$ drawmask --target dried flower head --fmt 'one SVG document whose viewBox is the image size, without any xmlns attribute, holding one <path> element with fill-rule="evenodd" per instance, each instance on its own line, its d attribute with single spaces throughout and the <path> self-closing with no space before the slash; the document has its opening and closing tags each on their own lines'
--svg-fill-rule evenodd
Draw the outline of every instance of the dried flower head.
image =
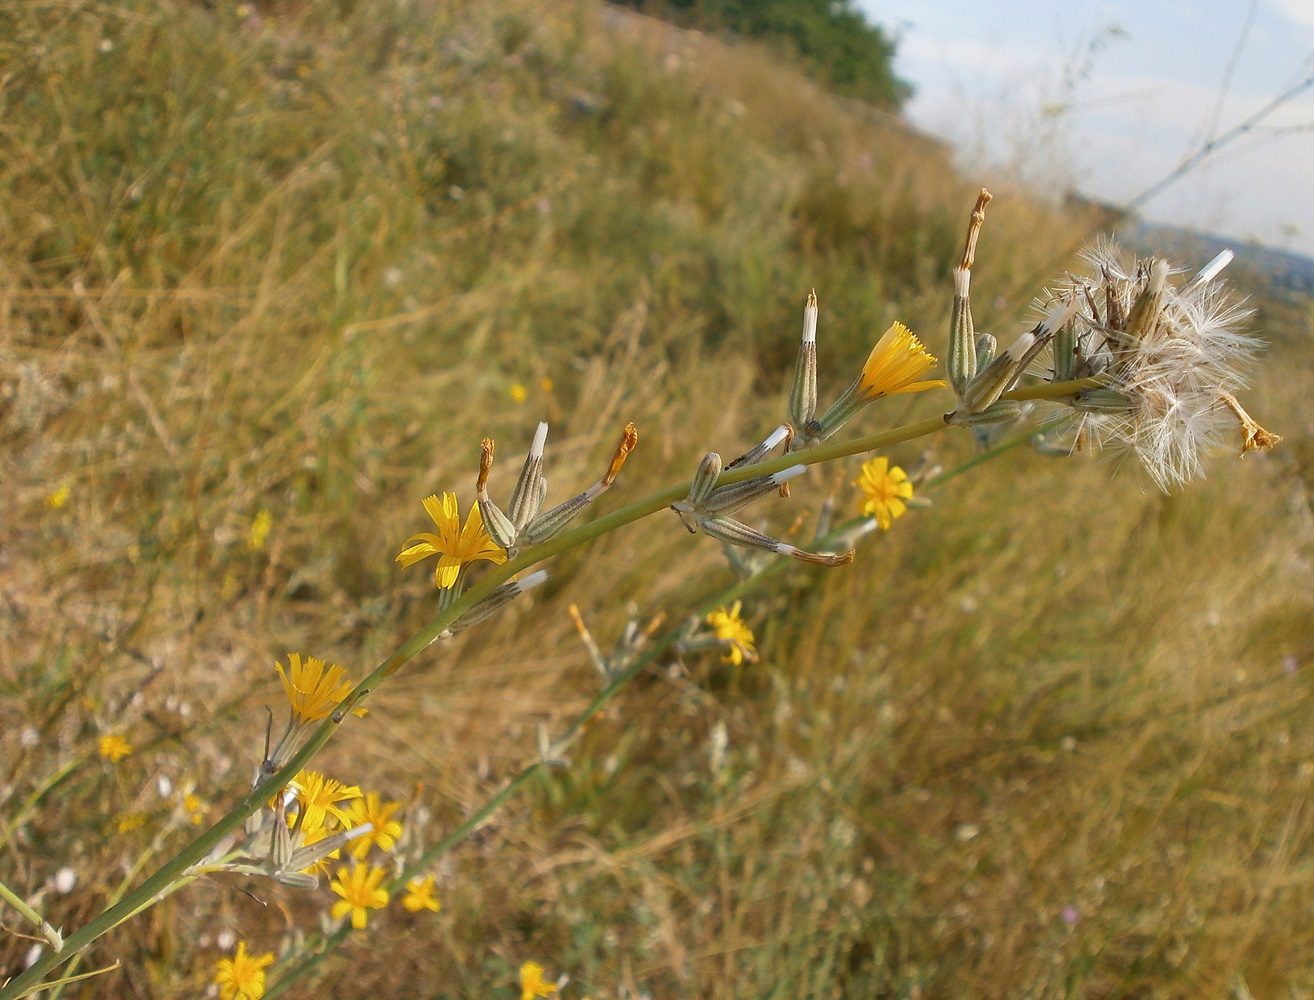
<svg viewBox="0 0 1314 1000">
<path fill-rule="evenodd" d="M 1231 259 L 1230 251 L 1220 255 L 1189 282 L 1174 284 L 1168 264 L 1158 259 L 1127 261 L 1113 243 L 1105 241 L 1085 254 L 1095 276 L 1071 279 L 1060 295 L 1074 295 L 1080 307 L 1076 317 L 1055 341 L 1053 380 L 1099 376 L 1105 385 L 1079 392 L 1067 402 L 1079 416 L 1077 447 L 1089 442 L 1135 453 L 1157 485 L 1166 490 L 1200 475 L 1203 455 L 1240 425 L 1243 451 L 1272 447 L 1280 438 L 1262 429 L 1241 407 L 1234 394 L 1245 387 L 1244 368 L 1255 356 L 1260 343 L 1243 328 L 1251 312 L 1230 297 L 1216 277 Z"/>
</svg>

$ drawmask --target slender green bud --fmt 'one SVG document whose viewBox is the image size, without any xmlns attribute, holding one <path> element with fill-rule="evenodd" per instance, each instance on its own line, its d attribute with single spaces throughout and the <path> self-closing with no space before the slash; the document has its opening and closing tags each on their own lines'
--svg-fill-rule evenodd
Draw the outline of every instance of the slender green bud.
<svg viewBox="0 0 1314 1000">
<path fill-rule="evenodd" d="M 508 511 L 510 518 L 517 530 L 522 530 L 536 517 L 546 497 L 547 484 L 542 474 L 544 448 L 549 425 L 542 421 L 538 426 L 532 443 L 511 498 Z"/>
<path fill-rule="evenodd" d="M 813 417 L 817 402 L 817 373 L 816 334 L 818 305 L 814 290 L 809 295 L 805 308 L 804 327 L 797 358 L 793 384 L 789 402 L 790 419 L 798 426 L 803 426 Z"/>
<path fill-rule="evenodd" d="M 795 465 L 772 475 L 760 477 L 716 489 L 708 498 L 700 510 L 716 514 L 730 514 L 742 508 L 765 494 L 777 490 L 780 485 L 806 472 L 807 467 L 803 465 Z"/>
<path fill-rule="evenodd" d="M 978 372 L 978 363 L 976 357 L 976 341 L 970 307 L 970 284 L 971 272 L 966 268 L 960 267 L 953 270 L 954 295 L 946 366 L 950 382 L 956 394 L 961 398 L 968 385 Z"/>
<path fill-rule="evenodd" d="M 958 426 L 977 427 L 1011 422 L 1021 417 L 1024 412 L 1023 404 L 1014 400 L 998 400 L 984 410 L 974 413 L 959 411 L 946 415 L 946 423 Z"/>
<path fill-rule="evenodd" d="M 969 385 L 962 398 L 962 411 L 969 414 L 982 412 L 1009 389 L 1030 363 L 1046 345 L 1060 327 L 1068 322 L 1076 308 L 1075 299 L 1069 298 L 1052 310 L 1050 314 L 1031 331 L 1022 334 L 1006 352 L 993 360 Z"/>
<path fill-rule="evenodd" d="M 714 452 L 709 452 L 704 456 L 694 477 L 686 502 L 696 508 L 702 508 L 715 489 L 717 480 L 722 470 L 722 461 L 719 454 Z"/>
<path fill-rule="evenodd" d="M 995 337 L 989 334 L 980 334 L 975 338 L 976 342 L 975 346 L 977 363 L 977 374 L 983 371 L 995 358 L 997 351 L 997 341 Z"/>
<path fill-rule="evenodd" d="M 498 587 L 451 623 L 446 632 L 451 635 L 485 620 L 521 594 L 544 583 L 548 577 L 546 571 L 539 570 L 527 575 L 522 579 L 509 581 Z"/>
<path fill-rule="evenodd" d="M 1054 336 L 1052 348 L 1054 381 L 1058 382 L 1069 381 L 1076 378 L 1077 360 L 1077 336 L 1075 323 L 1067 322 Z"/>
</svg>

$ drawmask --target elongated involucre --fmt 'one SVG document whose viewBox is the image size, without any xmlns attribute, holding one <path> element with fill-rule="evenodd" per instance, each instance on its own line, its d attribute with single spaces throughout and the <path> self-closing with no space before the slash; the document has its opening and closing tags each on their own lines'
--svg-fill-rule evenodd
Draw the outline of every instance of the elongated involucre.
<svg viewBox="0 0 1314 1000">
<path fill-rule="evenodd" d="M 1080 307 L 1068 330 L 1054 341 L 1053 376 L 1056 381 L 1101 375 L 1108 379 L 1106 387 L 1079 392 L 1071 404 L 1079 416 L 1078 442 L 1134 453 L 1158 486 L 1166 491 L 1201 474 L 1203 455 L 1248 421 L 1233 394 L 1245 388 L 1245 369 L 1263 344 L 1244 327 L 1252 311 L 1232 297 L 1217 276 L 1232 256 L 1224 252 L 1194 278 L 1176 285 L 1166 262 L 1154 259 L 1126 262 L 1113 242 L 1103 240 L 1084 255 L 1095 274 L 1089 278 L 1074 278 L 1052 294 L 1055 301 L 1074 295 Z M 1247 434 L 1242 451 L 1255 448 Z"/>
</svg>

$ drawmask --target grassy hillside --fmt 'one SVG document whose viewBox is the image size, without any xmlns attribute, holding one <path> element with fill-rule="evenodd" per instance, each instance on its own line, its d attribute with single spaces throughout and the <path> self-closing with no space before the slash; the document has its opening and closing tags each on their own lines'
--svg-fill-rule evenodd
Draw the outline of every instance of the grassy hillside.
<svg viewBox="0 0 1314 1000">
<path fill-rule="evenodd" d="M 823 400 L 850 381 L 879 332 L 898 317 L 943 357 L 955 259 L 980 178 L 955 175 L 943 150 L 871 108 L 832 97 L 751 45 L 723 49 L 711 40 L 594 3 L 438 0 L 382 5 L 30 4 L 0 9 L 0 723 L 0 879 L 69 932 L 197 830 L 176 800 L 191 789 L 211 820 L 243 793 L 262 755 L 267 707 L 286 711 L 274 664 L 293 650 L 342 664 L 357 679 L 435 613 L 432 573 L 392 561 L 406 536 L 429 527 L 419 500 L 450 489 L 470 503 L 482 435 L 498 440 L 492 495 L 504 498 L 538 419 L 551 420 L 548 477 L 556 500 L 596 480 L 625 420 L 641 438 L 605 510 L 688 477 L 706 449 L 734 456 L 783 419 L 804 296 L 818 290 Z M 732 667 L 711 651 L 664 659 L 570 750 L 571 767 L 541 775 L 438 870 L 439 914 L 387 910 L 314 972 L 325 994 L 511 997 L 524 960 L 572 976 L 563 997 L 612 997 L 1304 996 L 1314 992 L 1311 838 L 1314 486 L 1308 306 L 1258 303 L 1271 346 L 1248 402 L 1288 442 L 1269 458 L 1219 459 L 1207 480 L 1165 497 L 1128 468 L 1017 449 L 926 492 L 935 502 L 866 541 L 852 567 L 792 570 L 743 602 L 762 660 Z M 319 761 L 329 774 L 405 803 L 403 851 L 434 844 L 537 753 L 536 726 L 559 732 L 599 685 L 567 611 L 575 603 L 606 646 L 636 613 L 678 623 L 734 580 L 717 546 L 664 515 L 554 560 L 549 583 L 496 619 L 429 650 L 372 698 Z M 219 875 L 197 881 L 97 944 L 80 971 L 124 963 L 63 996 L 171 997 L 201 994 L 236 934 L 253 952 L 293 950 L 337 897 Z M 997 190 L 975 268 L 977 326 L 1006 336 L 1085 230 L 1085 221 Z M 806 539 L 829 492 L 854 511 L 855 462 L 814 471 L 760 515 Z M 886 399 L 854 423 L 867 431 L 948 408 L 948 393 Z M 889 456 L 953 469 L 977 453 L 966 432 Z M 0 937 L 5 975 L 21 969 L 32 941 Z M 96 748 L 112 732 L 135 750 L 113 765 Z"/>
</svg>

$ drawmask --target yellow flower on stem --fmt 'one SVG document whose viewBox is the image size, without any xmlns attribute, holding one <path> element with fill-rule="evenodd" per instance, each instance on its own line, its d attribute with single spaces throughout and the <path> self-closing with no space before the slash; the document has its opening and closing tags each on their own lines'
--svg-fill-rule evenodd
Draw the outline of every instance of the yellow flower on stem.
<svg viewBox="0 0 1314 1000">
<path fill-rule="evenodd" d="M 263 549 L 267 538 L 273 526 L 273 515 L 268 509 L 262 508 L 255 515 L 250 526 L 247 539 L 249 548 L 255 551 Z"/>
<path fill-rule="evenodd" d="M 371 844 L 377 844 L 382 851 L 391 850 L 402 831 L 401 823 L 390 818 L 401 806 L 400 802 L 381 803 L 379 794 L 371 792 L 362 798 L 352 801 L 348 810 L 351 821 L 348 825 L 354 827 L 367 823 L 372 824 L 373 829 L 353 842 L 351 852 L 354 857 L 363 860 L 367 855 Z"/>
<path fill-rule="evenodd" d="M 326 668 L 325 661 L 309 656 L 304 664 L 297 653 L 289 653 L 289 670 L 285 671 L 281 663 L 276 662 L 276 668 L 280 676 L 296 722 L 304 724 L 325 719 L 351 692 L 356 685 L 337 664 Z M 356 714 L 363 714 L 365 709 L 358 709 Z"/>
<path fill-rule="evenodd" d="M 728 649 L 721 659 L 737 666 L 742 664 L 745 658 L 755 662 L 756 658 L 753 634 L 740 616 L 742 602 L 736 601 L 729 610 L 721 608 L 707 615 L 706 621 L 714 630 L 718 639 L 728 644 Z"/>
<path fill-rule="evenodd" d="M 547 983 L 542 979 L 543 967 L 535 962 L 527 962 L 522 965 L 520 972 L 520 978 L 522 994 L 522 1000 L 534 1000 L 538 998 L 547 997 L 558 992 L 556 984 Z"/>
<path fill-rule="evenodd" d="M 409 880 L 406 885 L 406 894 L 402 900 L 402 905 L 410 912 L 415 913 L 426 909 L 435 912 L 439 911 L 441 906 L 440 901 L 434 897 L 434 876 L 430 875 L 424 878 L 414 878 Z"/>
<path fill-rule="evenodd" d="M 99 753 L 101 757 L 106 759 L 115 764 L 124 757 L 132 753 L 133 747 L 123 737 L 116 734 L 101 736 L 99 743 Z"/>
<path fill-rule="evenodd" d="M 451 588 L 456 582 L 462 566 L 480 559 L 499 564 L 506 562 L 506 553 L 486 533 L 478 507 L 471 507 L 463 529 L 460 525 L 458 503 L 454 493 L 444 492 L 441 502 L 435 494 L 425 498 L 423 504 L 438 529 L 438 534 L 424 532 L 418 533 L 407 540 L 395 561 L 407 567 L 433 555 L 440 556 L 435 573 L 435 585 L 441 589 Z"/>
<path fill-rule="evenodd" d="M 929 389 L 945 387 L 947 383 L 942 380 L 916 381 L 937 363 L 937 359 L 928 353 L 919 338 L 901 323 L 895 322 L 887 330 L 874 347 L 864 365 L 858 384 L 858 391 L 862 401 L 867 402 L 886 395 L 921 392 Z"/>
<path fill-rule="evenodd" d="M 239 941 L 236 951 L 232 959 L 218 960 L 214 982 L 218 986 L 221 1000 L 259 1000 L 264 995 L 266 974 L 263 970 L 275 961 L 272 951 L 258 957 L 246 954 L 245 941 Z"/>
<path fill-rule="evenodd" d="M 71 489 L 68 483 L 63 483 L 44 498 L 44 502 L 47 508 L 53 510 L 57 510 L 61 508 L 65 505 L 71 494 Z"/>
<path fill-rule="evenodd" d="M 358 786 L 347 786 L 318 772 L 302 770 L 292 782 L 298 804 L 304 815 L 301 821 L 301 830 L 308 836 L 324 828 L 326 816 L 332 816 L 345 828 L 351 829 L 355 824 L 349 809 L 344 809 L 338 804 L 361 798 L 362 793 Z"/>
<path fill-rule="evenodd" d="M 190 822 L 194 825 L 199 825 L 204 819 L 205 805 L 202 799 L 191 792 L 187 792 L 183 796 L 182 802 L 184 811 L 189 814 Z"/>
<path fill-rule="evenodd" d="M 886 457 L 877 457 L 863 463 L 860 476 L 853 482 L 863 490 L 865 499 L 861 507 L 861 513 L 866 516 L 874 516 L 882 529 L 887 530 L 891 527 L 893 520 L 903 515 L 907 508 L 905 502 L 913 496 L 913 485 L 899 466 L 890 467 Z"/>
<path fill-rule="evenodd" d="M 355 865 L 350 869 L 344 867 L 338 869 L 338 878 L 330 883 L 330 888 L 343 898 L 335 902 L 331 909 L 331 917 L 336 920 L 350 913 L 353 929 L 360 930 L 366 926 L 368 910 L 385 908 L 388 902 L 388 893 L 380 884 L 387 875 L 386 869 L 373 866 Z"/>
</svg>

